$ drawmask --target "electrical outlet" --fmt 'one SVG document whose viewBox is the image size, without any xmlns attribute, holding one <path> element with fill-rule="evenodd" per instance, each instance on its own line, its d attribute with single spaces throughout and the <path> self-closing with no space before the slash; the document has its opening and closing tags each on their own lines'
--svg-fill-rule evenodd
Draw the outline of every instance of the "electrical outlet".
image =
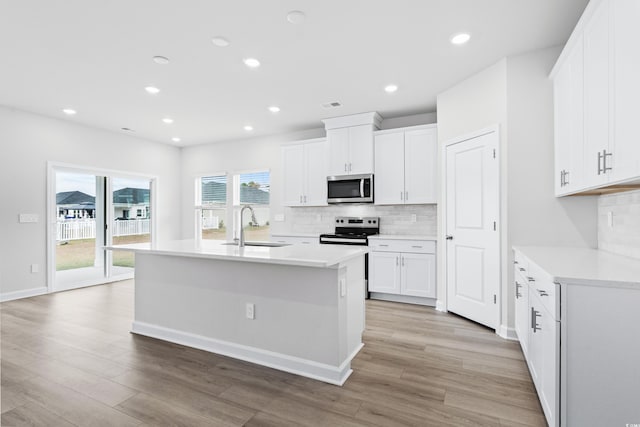
<svg viewBox="0 0 640 427">
<path fill-rule="evenodd" d="M 37 264 L 31 264 L 31 273 L 38 273 L 39 271 L 39 265 Z"/>
<path fill-rule="evenodd" d="M 613 213 L 612 211 L 608 211 L 607 214 L 607 223 L 610 228 L 613 228 Z"/>
<path fill-rule="evenodd" d="M 39 219 L 37 214 L 20 214 L 19 217 L 19 222 L 22 223 L 37 223 Z"/>
<path fill-rule="evenodd" d="M 346 280 L 345 278 L 341 278 L 339 282 L 340 286 L 340 296 L 342 297 L 346 296 Z"/>
<path fill-rule="evenodd" d="M 247 319 L 251 319 L 251 320 L 255 319 L 255 304 L 251 303 L 247 303 L 246 306 L 246 315 Z"/>
</svg>

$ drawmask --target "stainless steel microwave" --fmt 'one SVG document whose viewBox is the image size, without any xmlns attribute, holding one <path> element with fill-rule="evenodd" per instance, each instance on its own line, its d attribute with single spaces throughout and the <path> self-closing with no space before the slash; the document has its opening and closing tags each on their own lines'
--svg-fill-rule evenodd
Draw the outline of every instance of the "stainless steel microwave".
<svg viewBox="0 0 640 427">
<path fill-rule="evenodd" d="M 373 203 L 374 199 L 374 183 L 373 174 L 364 174 L 360 175 L 354 175 L 332 176 L 327 176 L 327 189 L 328 203 L 334 204 L 341 203 Z"/>
</svg>

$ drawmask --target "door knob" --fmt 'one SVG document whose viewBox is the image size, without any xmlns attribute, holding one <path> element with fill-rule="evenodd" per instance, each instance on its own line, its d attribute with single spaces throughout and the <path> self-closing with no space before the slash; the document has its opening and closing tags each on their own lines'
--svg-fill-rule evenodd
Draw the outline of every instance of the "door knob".
<svg viewBox="0 0 640 427">
<path fill-rule="evenodd" d="M 451 235 L 446 235 L 446 240 L 453 240 L 453 236 Z"/>
</svg>

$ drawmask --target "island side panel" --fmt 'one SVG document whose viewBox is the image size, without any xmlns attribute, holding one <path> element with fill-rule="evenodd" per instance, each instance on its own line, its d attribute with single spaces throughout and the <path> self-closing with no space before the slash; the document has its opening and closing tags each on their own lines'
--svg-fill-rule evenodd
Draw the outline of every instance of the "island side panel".
<svg viewBox="0 0 640 427">
<path fill-rule="evenodd" d="M 339 280 L 345 280 L 345 296 L 341 292 L 336 296 L 340 307 L 339 311 L 340 315 L 340 323 L 338 327 L 340 334 L 340 358 L 343 360 L 351 360 L 362 347 L 362 337 L 365 325 L 365 288 L 364 265 L 364 257 L 359 257 L 340 264 L 340 273 Z"/>
<path fill-rule="evenodd" d="M 346 329 L 340 332 L 339 317 L 339 305 L 336 297 L 339 293 L 338 269 L 305 267 L 158 255 L 141 253 L 136 255 L 136 286 L 135 321 L 172 330 L 286 355 L 338 367 L 344 360 L 339 351 L 339 333 L 346 334 Z M 255 320 L 246 319 L 246 303 L 255 304 Z"/>
</svg>

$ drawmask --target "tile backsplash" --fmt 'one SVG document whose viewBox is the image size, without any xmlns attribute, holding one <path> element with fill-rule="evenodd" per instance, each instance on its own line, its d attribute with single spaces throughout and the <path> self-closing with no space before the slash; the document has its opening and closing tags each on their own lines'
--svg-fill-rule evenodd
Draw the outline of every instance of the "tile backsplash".
<svg viewBox="0 0 640 427">
<path fill-rule="evenodd" d="M 333 205 L 325 207 L 305 207 L 285 208 L 285 222 L 277 229 L 284 232 L 318 234 L 334 232 L 334 219 L 338 216 L 371 216 L 380 217 L 380 234 L 403 235 L 422 235 L 435 236 L 437 231 L 436 209 L 438 205 L 416 205 L 378 206 L 370 204 L 357 204 L 353 205 Z M 415 222 L 412 221 L 415 214 Z"/>
<path fill-rule="evenodd" d="M 601 196 L 598 199 L 598 247 L 603 250 L 631 257 L 640 259 L 640 190 Z"/>
</svg>

